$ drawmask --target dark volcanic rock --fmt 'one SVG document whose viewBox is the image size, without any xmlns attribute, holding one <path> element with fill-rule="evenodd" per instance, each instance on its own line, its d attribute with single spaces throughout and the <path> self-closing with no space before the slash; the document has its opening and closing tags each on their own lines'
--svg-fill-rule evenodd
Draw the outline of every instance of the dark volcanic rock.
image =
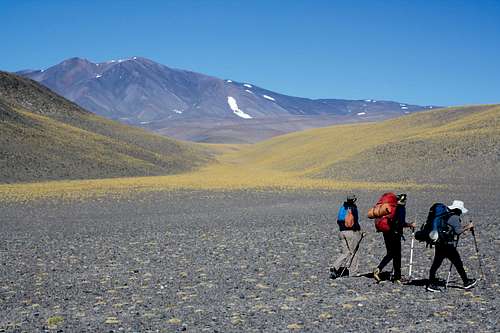
<svg viewBox="0 0 500 333">
<path fill-rule="evenodd" d="M 365 277 L 330 280 L 328 268 L 339 251 L 335 214 L 344 194 L 335 193 L 303 192 L 288 193 L 243 191 L 222 193 L 202 192 L 166 192 L 119 199 L 105 198 L 80 202 L 48 201 L 28 204 L 1 203 L 0 282 L 0 328 L 9 331 L 41 331 L 45 329 L 68 331 L 208 331 L 213 332 L 302 330 L 312 332 L 341 331 L 364 332 L 397 331 L 412 332 L 433 331 L 498 332 L 498 234 L 494 221 L 500 212 L 496 205 L 498 194 L 492 194 L 409 192 L 408 213 L 411 221 L 419 213 L 420 221 L 434 201 L 464 200 L 476 222 L 486 279 L 469 292 L 455 287 L 442 294 L 426 293 L 423 286 L 433 252 L 418 242 L 415 246 L 414 284 L 399 286 L 387 281 L 376 285 L 373 279 Z M 370 272 L 384 254 L 382 236 L 374 232 L 371 221 L 362 220 L 362 228 L 369 232 L 362 246 L 361 272 Z M 470 276 L 478 277 L 477 263 L 471 235 L 463 235 L 458 247 Z M 379 192 L 358 193 L 361 213 L 377 199 Z M 403 273 L 408 272 L 409 233 L 403 247 Z M 446 261 L 438 272 L 443 279 L 446 275 L 448 266 Z M 457 273 L 452 271 L 452 285 L 460 285 Z"/>
</svg>

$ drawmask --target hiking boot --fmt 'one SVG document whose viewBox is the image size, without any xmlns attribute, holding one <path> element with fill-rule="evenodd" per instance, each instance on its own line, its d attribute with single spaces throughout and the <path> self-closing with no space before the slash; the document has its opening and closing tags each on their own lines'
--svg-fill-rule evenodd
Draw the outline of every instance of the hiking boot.
<svg viewBox="0 0 500 333">
<path fill-rule="evenodd" d="M 339 277 L 335 269 L 332 268 L 330 271 L 331 273 L 330 272 L 330 277 L 331 279 L 335 279 Z"/>
<path fill-rule="evenodd" d="M 465 283 L 464 281 L 464 289 L 470 289 L 474 287 L 477 284 L 477 280 L 475 279 L 467 279 Z"/>
<path fill-rule="evenodd" d="M 373 271 L 373 276 L 376 281 L 379 282 L 381 281 L 381 279 L 379 275 L 380 274 L 380 270 L 379 268 L 375 268 Z"/>
<path fill-rule="evenodd" d="M 340 273 L 342 277 L 346 277 L 345 276 L 349 277 L 350 275 L 349 269 L 347 268 L 343 269 L 345 268 L 339 269 L 339 275 Z"/>
<path fill-rule="evenodd" d="M 435 284 L 429 284 L 426 288 L 427 291 L 434 292 L 442 292 L 442 290 Z"/>
<path fill-rule="evenodd" d="M 394 278 L 393 283 L 398 285 L 402 285 L 402 283 L 401 279 L 395 279 Z"/>
</svg>

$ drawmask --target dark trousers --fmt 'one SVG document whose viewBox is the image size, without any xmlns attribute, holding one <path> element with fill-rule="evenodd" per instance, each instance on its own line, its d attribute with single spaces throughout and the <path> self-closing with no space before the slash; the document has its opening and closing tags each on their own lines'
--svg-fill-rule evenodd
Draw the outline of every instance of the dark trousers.
<svg viewBox="0 0 500 333">
<path fill-rule="evenodd" d="M 465 284 L 468 278 L 463 266 L 463 264 L 459 254 L 456 248 L 455 244 L 450 244 L 446 243 L 442 244 L 438 242 L 435 247 L 435 254 L 433 262 L 430 269 L 430 273 L 429 280 L 431 283 L 436 282 L 436 273 L 445 258 L 449 259 L 456 269 Z"/>
<path fill-rule="evenodd" d="M 383 233 L 384 240 L 386 248 L 387 253 L 382 260 L 378 266 L 380 271 L 393 259 L 393 264 L 394 274 L 393 276 L 395 280 L 401 279 L 401 235 L 398 233 L 392 232 Z"/>
</svg>

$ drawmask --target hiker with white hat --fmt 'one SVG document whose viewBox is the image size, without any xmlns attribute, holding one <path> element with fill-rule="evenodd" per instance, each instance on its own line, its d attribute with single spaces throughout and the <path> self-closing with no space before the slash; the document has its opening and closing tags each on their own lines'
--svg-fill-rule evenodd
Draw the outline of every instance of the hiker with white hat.
<svg viewBox="0 0 500 333">
<path fill-rule="evenodd" d="M 456 269 L 462 279 L 464 285 L 464 289 L 470 289 L 478 282 L 474 279 L 469 279 L 464 269 L 462 261 L 457 249 L 458 237 L 464 232 L 473 228 L 472 222 L 462 227 L 460 216 L 468 212 L 464 206 L 464 202 L 459 200 L 454 200 L 452 204 L 447 207 L 448 212 L 440 216 L 444 216 L 443 223 L 437 229 L 432 231 L 430 237 L 435 238 L 435 254 L 433 262 L 430 269 L 429 280 L 429 284 L 426 289 L 432 292 L 440 292 L 441 290 L 437 284 L 436 273 L 445 258 L 449 259 Z"/>
</svg>

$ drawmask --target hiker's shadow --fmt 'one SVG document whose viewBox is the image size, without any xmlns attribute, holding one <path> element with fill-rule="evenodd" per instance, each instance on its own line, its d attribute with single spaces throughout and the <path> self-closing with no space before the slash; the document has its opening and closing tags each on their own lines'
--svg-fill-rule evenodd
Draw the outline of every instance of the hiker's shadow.
<svg viewBox="0 0 500 333">
<path fill-rule="evenodd" d="M 429 283 L 429 279 L 413 279 L 415 280 L 411 280 L 405 283 L 405 285 L 420 286 L 427 286 Z M 445 286 L 445 282 L 444 281 L 442 285 L 443 287 Z M 439 285 L 441 284 L 440 282 Z"/>
<path fill-rule="evenodd" d="M 425 287 L 429 285 L 429 279 L 413 279 L 402 284 L 406 285 L 413 286 Z M 381 281 L 379 282 L 390 281 L 391 279 L 391 272 L 381 272 L 379 275 Z M 463 289 L 463 286 L 457 284 L 459 281 L 451 280 L 448 284 L 447 288 Z M 436 284 L 437 286 L 441 287 L 446 288 L 446 280 L 442 279 L 439 279 Z M 366 274 L 361 274 L 356 277 L 363 277 L 371 279 L 374 279 L 373 273 L 364 273 Z"/>
<path fill-rule="evenodd" d="M 436 283 L 436 285 L 440 287 L 445 288 L 463 289 L 463 286 L 459 285 L 457 285 L 457 281 L 451 280 L 453 281 L 449 281 L 448 285 L 446 285 L 446 281 L 443 279 L 439 279 Z M 408 282 L 404 283 L 405 285 L 420 286 L 425 286 L 429 285 L 429 279 L 416 279 Z"/>
<path fill-rule="evenodd" d="M 428 279 L 414 279 L 403 283 L 405 284 L 403 285 L 422 286 L 426 286 L 430 283 Z M 390 281 L 391 279 L 391 273 L 389 272 L 381 272 L 379 275 L 381 281 L 379 282 Z M 365 277 L 370 279 L 374 279 L 373 274 L 374 273 L 368 273 L 360 275 L 360 277 Z M 438 285 L 444 287 L 445 285 L 445 280 L 441 281 L 441 279 L 438 283 Z"/>
<path fill-rule="evenodd" d="M 385 281 L 389 281 L 391 277 L 391 273 L 389 272 L 381 272 L 380 274 L 379 272 L 380 282 Z M 374 277 L 373 273 L 367 273 L 359 275 L 359 277 L 365 277 L 370 279 L 374 279 Z"/>
</svg>

